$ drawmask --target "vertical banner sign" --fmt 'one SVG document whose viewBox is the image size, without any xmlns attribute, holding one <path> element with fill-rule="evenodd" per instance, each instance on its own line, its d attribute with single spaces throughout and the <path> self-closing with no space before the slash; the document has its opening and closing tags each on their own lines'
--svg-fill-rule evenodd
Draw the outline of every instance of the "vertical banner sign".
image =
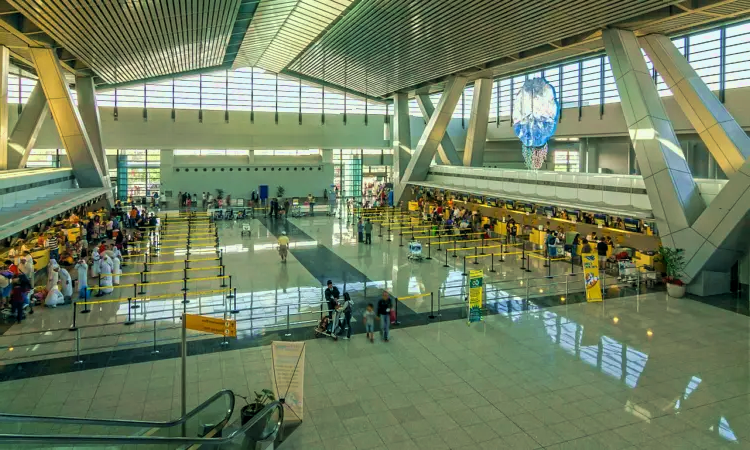
<svg viewBox="0 0 750 450">
<path fill-rule="evenodd" d="M 303 394 L 305 359 L 305 342 L 294 342 L 272 341 L 272 363 L 273 389 L 277 399 L 284 399 L 284 407 L 301 421 L 303 420 Z M 285 420 L 290 419 L 291 415 L 285 414 Z"/>
<path fill-rule="evenodd" d="M 483 270 L 471 270 L 469 274 L 469 315 L 468 313 L 469 323 L 482 321 L 482 310 L 483 306 L 482 302 L 483 296 Z"/>
<path fill-rule="evenodd" d="M 584 273 L 584 279 L 587 302 L 601 302 L 602 300 L 601 283 L 599 277 L 599 270 L 598 253 L 583 253 L 582 257 Z"/>
</svg>

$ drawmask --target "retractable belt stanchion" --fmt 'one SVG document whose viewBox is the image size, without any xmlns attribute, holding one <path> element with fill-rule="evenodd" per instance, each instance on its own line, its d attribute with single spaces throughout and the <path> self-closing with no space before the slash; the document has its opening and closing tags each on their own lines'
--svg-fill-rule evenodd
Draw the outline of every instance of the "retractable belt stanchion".
<svg viewBox="0 0 750 450">
<path fill-rule="evenodd" d="M 491 267 L 490 271 L 491 273 L 495 273 L 496 272 L 494 268 L 494 252 L 490 254 L 491 258 Z"/>
<path fill-rule="evenodd" d="M 475 248 L 474 263 L 475 264 L 479 264 L 477 251 L 477 247 L 473 247 Z M 483 252 L 482 254 L 484 254 Z"/>
<path fill-rule="evenodd" d="M 431 260 L 431 236 L 428 236 L 428 255 L 426 259 L 429 260 Z"/>
<path fill-rule="evenodd" d="M 443 267 L 447 268 L 449 267 L 448 262 L 448 250 L 446 247 L 445 252 L 445 262 Z"/>
<path fill-rule="evenodd" d="M 436 317 L 434 314 L 434 293 L 432 292 L 430 292 L 431 305 L 430 306 L 430 313 L 428 317 L 430 319 L 435 319 Z"/>
</svg>

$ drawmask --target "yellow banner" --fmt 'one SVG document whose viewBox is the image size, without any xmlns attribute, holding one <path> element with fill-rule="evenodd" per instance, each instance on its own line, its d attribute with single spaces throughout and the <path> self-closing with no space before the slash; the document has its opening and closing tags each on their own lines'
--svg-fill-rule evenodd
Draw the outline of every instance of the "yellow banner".
<svg viewBox="0 0 750 450">
<path fill-rule="evenodd" d="M 418 202 L 414 201 L 409 201 L 408 204 L 408 210 L 411 211 L 417 211 L 419 210 L 419 206 Z"/>
<path fill-rule="evenodd" d="M 236 324 L 236 320 L 225 320 L 221 318 L 216 318 L 191 314 L 185 314 L 185 325 L 187 329 L 232 337 L 236 337 L 237 333 Z"/>
<path fill-rule="evenodd" d="M 483 320 L 482 314 L 483 302 L 483 270 L 471 270 L 469 273 L 469 315 L 468 313 L 469 323 L 476 322 Z"/>
<path fill-rule="evenodd" d="M 305 359 L 305 342 L 294 342 L 272 341 L 273 384 L 273 388 L 277 399 L 284 399 L 284 407 L 301 421 L 303 420 L 303 394 Z M 289 414 L 285 414 L 285 421 L 293 417 Z"/>
<path fill-rule="evenodd" d="M 594 252 L 595 253 L 583 253 L 582 256 L 586 294 L 586 298 L 588 302 L 602 302 L 602 297 L 601 282 L 599 276 L 599 267 L 598 254 Z"/>
</svg>

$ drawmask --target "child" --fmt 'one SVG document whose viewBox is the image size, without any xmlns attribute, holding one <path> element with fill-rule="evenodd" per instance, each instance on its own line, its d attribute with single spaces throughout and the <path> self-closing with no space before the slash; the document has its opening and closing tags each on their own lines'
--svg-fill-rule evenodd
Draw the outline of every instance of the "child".
<svg viewBox="0 0 750 450">
<path fill-rule="evenodd" d="M 372 344 L 374 341 L 374 322 L 376 317 L 376 313 L 375 313 L 373 304 L 369 303 L 364 314 L 363 321 L 365 325 L 366 329 L 366 336 Z"/>
</svg>

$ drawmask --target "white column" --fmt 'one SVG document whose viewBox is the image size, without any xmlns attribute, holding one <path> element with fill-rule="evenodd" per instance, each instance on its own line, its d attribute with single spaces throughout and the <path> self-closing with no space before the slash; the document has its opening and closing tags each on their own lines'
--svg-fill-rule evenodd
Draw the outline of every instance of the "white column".
<svg viewBox="0 0 750 450">
<path fill-rule="evenodd" d="M 458 155 L 455 147 L 447 131 L 446 132 L 438 147 L 438 156 L 442 164 L 460 166 L 462 162 Z M 428 94 L 418 94 L 416 98 L 424 120 L 426 124 L 434 113 L 434 107 Z"/>
<path fill-rule="evenodd" d="M 668 37 L 661 35 L 649 35 L 640 39 L 643 48 L 673 94 L 676 101 L 704 142 L 719 166 L 729 178 L 742 166 L 750 154 L 750 138 L 714 94 Z"/>
<path fill-rule="evenodd" d="M 493 80 L 489 78 L 476 80 L 474 85 L 470 119 L 467 133 L 463 156 L 463 165 L 473 167 L 482 167 L 484 158 L 484 154 L 489 116 L 489 111 L 493 85 Z"/>
<path fill-rule="evenodd" d="M 462 93 L 467 81 L 466 77 L 457 76 L 449 79 L 446 83 L 444 92 L 438 104 L 435 112 L 428 122 L 417 146 L 401 179 L 401 183 L 394 192 L 394 202 L 399 202 L 403 196 L 406 185 L 409 181 L 425 181 L 431 163 L 437 151 L 438 146 L 442 140 L 453 113 Z"/>
<path fill-rule="evenodd" d="M 69 158 L 75 176 L 81 188 L 95 188 L 109 187 L 109 182 L 104 180 L 109 175 L 104 173 L 94 152 L 86 130 L 78 110 L 73 103 L 66 79 L 54 50 L 49 48 L 37 48 L 31 47 L 29 49 L 38 73 L 39 79 L 48 102 L 56 126 Z"/>
<path fill-rule="evenodd" d="M 8 168 L 12 169 L 19 168 L 25 168 L 29 155 L 35 144 L 40 131 L 43 124 L 48 115 L 49 109 L 41 83 L 37 83 L 33 89 L 27 102 L 24 106 L 22 111 L 16 123 L 8 141 Z"/>
<path fill-rule="evenodd" d="M 12 165 L 9 165 L 8 142 L 8 78 L 10 61 L 9 60 L 9 49 L 4 46 L 0 46 L 0 170 L 15 169 Z"/>
</svg>

